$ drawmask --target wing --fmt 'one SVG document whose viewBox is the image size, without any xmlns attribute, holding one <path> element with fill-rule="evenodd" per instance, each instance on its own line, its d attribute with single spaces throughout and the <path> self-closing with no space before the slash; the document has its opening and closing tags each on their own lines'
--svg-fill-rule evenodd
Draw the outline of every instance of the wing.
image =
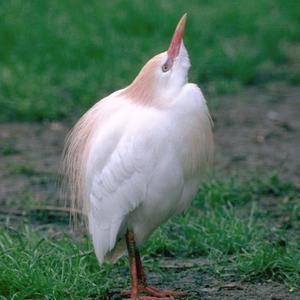
<svg viewBox="0 0 300 300">
<path fill-rule="evenodd" d="M 147 184 L 153 170 L 153 161 L 155 161 L 155 154 L 152 147 L 149 147 L 148 143 L 149 135 L 145 132 L 141 132 L 140 126 L 128 126 L 128 121 L 131 118 L 124 111 L 121 115 L 116 115 L 112 121 L 106 127 L 102 128 L 100 135 L 95 141 L 95 145 L 92 146 L 87 170 L 89 203 L 89 228 L 92 236 L 95 249 L 99 261 L 103 262 L 106 254 L 114 248 L 119 235 L 124 233 L 126 221 L 129 214 L 138 207 L 145 197 L 147 190 Z M 126 114 L 126 118 L 121 117 Z"/>
</svg>

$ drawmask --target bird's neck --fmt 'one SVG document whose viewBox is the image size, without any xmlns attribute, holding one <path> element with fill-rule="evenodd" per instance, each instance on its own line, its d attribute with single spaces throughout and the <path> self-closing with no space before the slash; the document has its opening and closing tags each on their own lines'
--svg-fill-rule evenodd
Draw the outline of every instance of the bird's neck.
<svg viewBox="0 0 300 300">
<path fill-rule="evenodd" d="M 149 106 L 155 106 L 159 103 L 159 98 L 153 85 L 151 82 L 144 82 L 139 80 L 139 81 L 134 82 L 126 88 L 124 90 L 122 94 L 127 98 L 132 101 L 138 104 Z"/>
<path fill-rule="evenodd" d="M 161 101 L 160 96 L 158 85 L 159 85 L 155 77 L 155 69 L 157 68 L 155 59 L 145 65 L 134 80 L 128 87 L 123 90 L 122 94 L 129 99 L 129 100 L 142 105 L 155 106 Z"/>
</svg>

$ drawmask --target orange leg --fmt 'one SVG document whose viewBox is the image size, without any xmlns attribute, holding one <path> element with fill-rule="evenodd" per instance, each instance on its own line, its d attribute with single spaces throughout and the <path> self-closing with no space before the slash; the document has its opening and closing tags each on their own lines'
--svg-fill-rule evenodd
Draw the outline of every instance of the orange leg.
<svg viewBox="0 0 300 300">
<path fill-rule="evenodd" d="M 147 285 L 144 270 L 138 249 L 135 244 L 134 235 L 132 231 L 128 230 L 126 234 L 126 238 L 127 246 L 129 257 L 129 262 L 131 281 L 131 289 L 123 292 L 122 294 L 125 298 L 123 299 L 142 300 L 154 300 L 158 299 L 163 300 L 167 300 L 174 299 L 173 296 L 177 296 L 180 297 L 186 294 L 182 292 L 178 292 L 170 290 L 161 290 L 155 287 L 149 286 Z"/>
</svg>

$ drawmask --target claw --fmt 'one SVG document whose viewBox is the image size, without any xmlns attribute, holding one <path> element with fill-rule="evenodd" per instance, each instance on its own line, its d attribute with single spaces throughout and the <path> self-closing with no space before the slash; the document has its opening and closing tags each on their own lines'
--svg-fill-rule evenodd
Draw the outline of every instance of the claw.
<svg viewBox="0 0 300 300">
<path fill-rule="evenodd" d="M 144 287 L 145 292 L 149 294 L 150 295 L 160 297 L 169 296 L 173 296 L 182 297 L 188 295 L 185 292 L 169 290 L 162 290 L 153 286 L 148 286 Z"/>
<path fill-rule="evenodd" d="M 136 296 L 138 297 L 124 298 L 122 299 L 125 300 L 174 300 L 174 298 L 172 297 L 162 297 L 164 298 L 159 297 L 145 296 Z"/>
<path fill-rule="evenodd" d="M 153 299 L 167 300 L 174 299 L 174 297 L 181 297 L 186 296 L 186 293 L 177 291 L 169 290 L 162 290 L 153 286 L 149 286 L 145 285 L 147 286 L 139 286 L 138 289 L 138 293 L 141 294 L 147 294 L 145 295 L 141 295 L 136 297 L 132 297 L 132 291 L 130 290 L 126 290 L 122 292 L 122 297 L 125 297 L 122 299 L 126 299 L 147 300 L 155 300 Z"/>
</svg>

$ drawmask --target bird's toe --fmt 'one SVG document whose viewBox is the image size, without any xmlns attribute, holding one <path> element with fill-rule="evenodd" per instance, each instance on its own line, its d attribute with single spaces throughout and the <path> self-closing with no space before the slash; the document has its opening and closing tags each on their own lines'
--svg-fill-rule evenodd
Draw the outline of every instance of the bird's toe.
<svg viewBox="0 0 300 300">
<path fill-rule="evenodd" d="M 146 286 L 144 289 L 147 294 L 153 296 L 159 297 L 174 296 L 179 297 L 183 297 L 187 295 L 185 292 L 180 291 L 168 290 L 164 290 L 157 288 L 153 286 Z"/>
</svg>

